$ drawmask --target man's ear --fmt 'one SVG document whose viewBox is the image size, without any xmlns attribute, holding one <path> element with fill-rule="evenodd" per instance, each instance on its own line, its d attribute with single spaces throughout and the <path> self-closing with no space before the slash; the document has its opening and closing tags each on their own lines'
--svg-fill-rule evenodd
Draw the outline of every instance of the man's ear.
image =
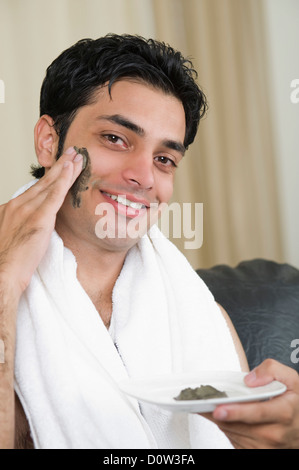
<svg viewBox="0 0 299 470">
<path fill-rule="evenodd" d="M 54 127 L 54 122 L 52 118 L 48 115 L 42 115 L 35 126 L 34 131 L 34 137 L 35 149 L 38 160 L 40 165 L 47 169 L 51 167 L 55 162 L 55 157 L 57 153 L 58 145 L 59 138 Z"/>
</svg>

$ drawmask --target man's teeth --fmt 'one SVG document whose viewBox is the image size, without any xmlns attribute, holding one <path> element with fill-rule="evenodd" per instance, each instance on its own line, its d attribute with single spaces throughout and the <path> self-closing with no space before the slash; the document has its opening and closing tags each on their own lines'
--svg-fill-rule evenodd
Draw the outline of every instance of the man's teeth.
<svg viewBox="0 0 299 470">
<path fill-rule="evenodd" d="M 104 194 L 114 200 L 121 204 L 132 208 L 136 210 L 139 210 L 145 208 L 146 206 L 140 203 L 134 202 L 129 200 L 122 196 L 119 196 L 110 194 L 103 191 Z"/>
</svg>

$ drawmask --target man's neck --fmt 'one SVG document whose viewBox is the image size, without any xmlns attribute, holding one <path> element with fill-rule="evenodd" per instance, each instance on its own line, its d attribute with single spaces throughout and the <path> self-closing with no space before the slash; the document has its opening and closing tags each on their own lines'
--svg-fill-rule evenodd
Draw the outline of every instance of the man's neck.
<svg viewBox="0 0 299 470">
<path fill-rule="evenodd" d="M 87 257 L 80 253 L 74 253 L 77 260 L 77 276 L 80 283 L 90 298 L 101 317 L 106 327 L 108 328 L 110 324 L 112 312 L 112 294 L 115 283 L 121 271 L 125 257 L 124 255 L 120 256 L 120 253 L 109 253 L 105 252 L 99 257 L 93 256 Z"/>
</svg>

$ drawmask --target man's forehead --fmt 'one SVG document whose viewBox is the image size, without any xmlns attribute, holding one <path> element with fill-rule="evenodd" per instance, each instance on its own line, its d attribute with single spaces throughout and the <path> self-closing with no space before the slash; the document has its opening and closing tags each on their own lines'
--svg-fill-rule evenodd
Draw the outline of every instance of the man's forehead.
<svg viewBox="0 0 299 470">
<path fill-rule="evenodd" d="M 120 79 L 114 82 L 110 86 L 109 82 L 108 82 L 96 88 L 91 95 L 90 99 L 88 104 L 94 104 L 98 103 L 105 101 L 113 102 L 117 102 L 118 98 L 117 94 L 113 92 L 116 87 L 119 89 L 123 86 L 125 87 L 128 85 L 133 85 L 133 90 L 135 85 L 140 87 L 138 88 L 144 88 L 148 90 L 157 94 L 157 96 L 168 98 L 172 98 L 180 103 L 183 108 L 183 104 L 181 101 L 176 95 L 166 91 L 159 87 L 151 84 L 141 79 L 136 78 L 132 77 L 132 78 L 129 77 Z"/>
<path fill-rule="evenodd" d="M 183 142 L 185 135 L 185 113 L 183 105 L 179 99 L 173 95 L 165 92 L 141 81 L 121 80 L 115 82 L 110 91 L 107 83 L 100 87 L 95 91 L 91 100 L 87 106 L 93 108 L 92 115 L 89 116 L 91 124 L 107 121 L 128 128 L 140 136 L 144 136 L 148 127 L 155 126 L 155 122 L 160 120 L 159 126 L 164 126 L 169 129 L 169 141 L 181 134 Z M 184 154 L 186 149 L 182 143 L 178 142 L 175 149 Z M 171 112 L 165 117 L 165 108 L 170 105 Z M 171 123 L 176 130 L 175 135 L 172 131 L 172 128 Z M 138 88 L 134 87 L 135 84 Z"/>
</svg>

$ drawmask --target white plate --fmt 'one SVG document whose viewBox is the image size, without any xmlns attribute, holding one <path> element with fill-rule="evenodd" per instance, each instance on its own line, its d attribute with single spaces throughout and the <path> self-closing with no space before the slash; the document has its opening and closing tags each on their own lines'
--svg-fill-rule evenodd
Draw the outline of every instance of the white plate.
<svg viewBox="0 0 299 470">
<path fill-rule="evenodd" d="M 150 403 L 175 412 L 209 412 L 214 410 L 217 405 L 229 403 L 255 401 L 265 400 L 281 394 L 286 391 L 286 386 L 278 381 L 274 381 L 265 386 L 257 387 L 247 387 L 244 382 L 245 373 L 230 371 L 203 371 L 199 373 L 187 375 L 163 377 L 158 377 L 142 379 L 129 379 L 122 381 L 119 385 L 122 391 L 128 395 L 133 397 L 142 402 Z M 227 397 L 201 400 L 175 400 L 174 397 L 178 396 L 181 390 L 188 387 L 195 388 L 201 385 L 211 385 L 219 390 L 227 392 Z"/>
</svg>

